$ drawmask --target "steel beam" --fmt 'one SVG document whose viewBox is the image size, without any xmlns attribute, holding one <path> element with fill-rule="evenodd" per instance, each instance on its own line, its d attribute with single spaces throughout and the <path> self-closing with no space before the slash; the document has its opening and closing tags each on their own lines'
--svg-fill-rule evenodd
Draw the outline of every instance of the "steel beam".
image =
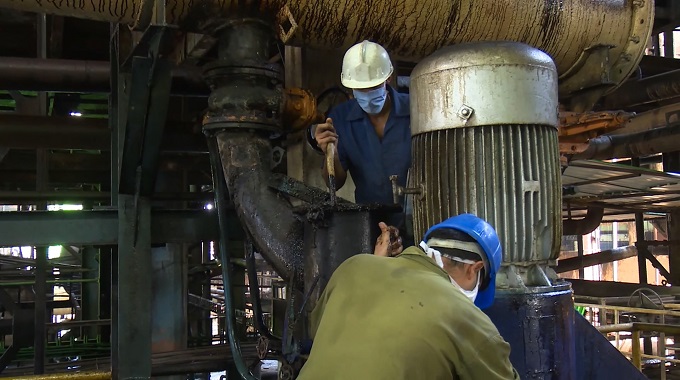
<svg viewBox="0 0 680 380">
<path fill-rule="evenodd" d="M 680 96 L 680 70 L 676 70 L 667 73 L 656 75 L 633 81 L 626 82 L 616 90 L 603 98 L 603 104 L 602 109 L 625 109 L 633 106 L 671 99 Z"/>
<path fill-rule="evenodd" d="M 556 270 L 557 273 L 563 273 L 579 269 L 579 271 L 586 267 L 612 262 L 636 256 L 638 254 L 636 246 L 627 246 L 588 255 L 581 255 L 582 251 L 583 250 L 579 249 L 579 256 L 571 258 L 559 260 Z M 582 240 L 582 236 L 578 236 L 578 240 Z M 581 248 L 582 244 L 578 247 Z"/>
<path fill-rule="evenodd" d="M 0 89 L 5 90 L 64 92 L 99 93 L 107 93 L 111 91 L 109 62 L 103 61 L 70 60 L 56 59 L 43 59 L 8 57 L 0 57 Z M 177 95 L 202 96 L 208 96 L 209 90 L 201 76 L 201 72 L 198 67 L 186 65 L 172 68 L 172 93 Z"/>
<path fill-rule="evenodd" d="M 116 245 L 118 241 L 118 218 L 117 211 L 58 211 L 53 212 L 0 212 L 0 246 L 53 245 L 61 244 L 80 245 Z M 217 217 L 214 212 L 205 210 L 163 211 L 151 212 L 151 240 L 152 244 L 179 243 L 218 240 L 219 235 Z M 243 237 L 242 228 L 234 212 L 229 210 L 228 218 L 230 233 L 238 239 Z"/>
</svg>

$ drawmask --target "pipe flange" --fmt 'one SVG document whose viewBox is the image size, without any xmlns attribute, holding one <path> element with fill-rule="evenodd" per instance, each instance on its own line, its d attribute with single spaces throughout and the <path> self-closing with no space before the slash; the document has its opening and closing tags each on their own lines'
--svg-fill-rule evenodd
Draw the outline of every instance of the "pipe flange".
<svg viewBox="0 0 680 380">
<path fill-rule="evenodd" d="M 246 63 L 239 65 L 229 61 L 223 60 L 219 60 L 205 65 L 203 69 L 203 75 L 207 81 L 211 81 L 225 77 L 231 78 L 240 76 L 257 77 L 264 77 L 276 80 L 282 83 L 283 79 L 283 74 L 281 69 L 278 65 L 272 64 L 264 64 Z"/>
</svg>

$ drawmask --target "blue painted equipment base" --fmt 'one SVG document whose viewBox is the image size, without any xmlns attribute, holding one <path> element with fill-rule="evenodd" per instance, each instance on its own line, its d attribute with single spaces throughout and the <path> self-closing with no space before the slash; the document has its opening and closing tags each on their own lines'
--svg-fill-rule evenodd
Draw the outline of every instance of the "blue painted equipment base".
<svg viewBox="0 0 680 380">
<path fill-rule="evenodd" d="M 511 346 L 510 360 L 522 379 L 540 380 L 623 379 L 629 380 L 646 379 L 602 334 L 580 315 L 575 313 L 570 285 L 566 283 L 550 287 L 531 288 L 524 292 L 511 292 L 498 290 L 493 306 L 485 311 L 497 327 L 502 336 Z"/>
</svg>

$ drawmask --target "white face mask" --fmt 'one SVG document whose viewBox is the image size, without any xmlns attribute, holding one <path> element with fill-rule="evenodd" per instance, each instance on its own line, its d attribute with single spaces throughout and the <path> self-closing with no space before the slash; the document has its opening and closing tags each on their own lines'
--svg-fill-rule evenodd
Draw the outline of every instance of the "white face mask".
<svg viewBox="0 0 680 380">
<path fill-rule="evenodd" d="M 449 277 L 452 284 L 457 288 L 468 298 L 474 303 L 475 300 L 478 293 L 481 275 L 481 271 L 478 271 L 476 284 L 473 290 L 467 290 L 463 288 L 450 276 Z M 435 261 L 437 265 L 443 269 L 444 265 L 441 257 L 441 253 L 437 250 L 429 247 L 425 242 L 421 242 L 420 246 L 424 251 L 427 255 Z M 467 264 L 474 264 L 475 262 L 470 260 L 466 260 L 458 258 L 453 258 L 454 261 L 458 261 Z"/>
<path fill-rule="evenodd" d="M 458 285 L 454 279 L 449 276 L 452 284 L 456 287 L 468 298 L 474 303 L 475 300 L 478 293 L 479 288 L 481 271 L 477 271 L 477 278 L 475 287 L 471 290 L 467 290 L 463 289 L 460 285 Z"/>
</svg>

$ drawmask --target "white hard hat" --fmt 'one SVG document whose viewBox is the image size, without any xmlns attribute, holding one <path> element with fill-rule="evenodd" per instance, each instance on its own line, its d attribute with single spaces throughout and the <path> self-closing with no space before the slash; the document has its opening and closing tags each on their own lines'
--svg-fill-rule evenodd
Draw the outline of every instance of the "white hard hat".
<svg viewBox="0 0 680 380">
<path fill-rule="evenodd" d="M 387 80 L 393 72 L 393 67 L 387 52 L 381 45 L 365 40 L 360 43 L 356 44 L 348 49 L 344 56 L 341 77 L 341 81 L 344 86 L 351 89 L 362 89 L 374 87 L 381 84 Z"/>
</svg>

